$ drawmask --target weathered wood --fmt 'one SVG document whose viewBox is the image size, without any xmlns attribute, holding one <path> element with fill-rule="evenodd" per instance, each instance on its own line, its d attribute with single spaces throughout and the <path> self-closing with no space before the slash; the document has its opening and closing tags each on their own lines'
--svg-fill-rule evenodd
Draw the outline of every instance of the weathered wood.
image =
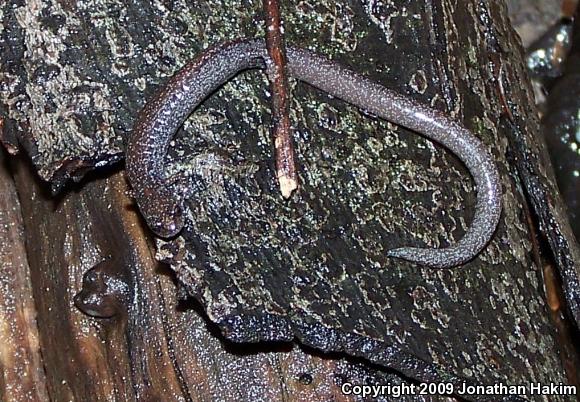
<svg viewBox="0 0 580 402">
<path fill-rule="evenodd" d="M 194 304 L 176 300 L 174 276 L 152 258 L 150 246 L 144 239 L 141 222 L 127 195 L 127 188 L 122 173 L 117 173 L 107 179 L 87 182 L 56 202 L 21 160 L 15 167 L 17 184 L 23 203 L 28 250 L 30 254 L 31 280 L 35 296 L 40 336 L 39 343 L 47 376 L 48 393 L 52 400 L 184 400 L 201 401 L 212 400 L 267 401 L 278 400 L 347 401 L 352 399 L 340 394 L 340 382 L 402 382 L 396 375 L 381 373 L 357 363 L 350 363 L 343 358 L 332 360 L 285 344 L 256 347 L 232 344 L 225 341 Z M 130 302 L 115 316 L 108 319 L 95 319 L 85 315 L 73 306 L 73 296 L 81 289 L 83 273 L 97 263 L 112 256 L 114 260 L 118 277 L 130 286 Z M 35 400 L 46 400 L 41 394 Z"/>
<path fill-rule="evenodd" d="M 219 393 L 234 390 L 223 399 L 253 400 L 257 391 L 276 399 L 339 397 L 331 383 L 342 362 L 330 363 L 297 350 L 235 357 L 219 348 L 217 328 L 235 341 L 293 340 L 324 350 L 343 351 L 397 370 L 416 380 L 520 383 L 566 381 L 539 282 L 539 268 L 533 256 L 528 217 L 521 213 L 529 204 L 556 256 L 572 315 L 578 315 L 578 255 L 567 228 L 547 165 L 519 47 L 500 1 L 398 1 L 390 3 L 324 0 L 286 5 L 284 11 L 287 42 L 311 47 L 386 85 L 453 115 L 476 133 L 493 152 L 502 173 L 505 212 L 496 236 L 480 257 L 460 269 L 436 271 L 385 258 L 383 250 L 402 245 L 444 246 L 461 237 L 471 217 L 475 197 L 467 171 L 451 154 L 416 135 L 365 115 L 302 84 L 294 84 L 291 108 L 302 189 L 288 203 L 280 198 L 276 185 L 264 74 L 244 73 L 213 96 L 185 123 L 168 162 L 169 174 L 189 173 L 190 222 L 182 237 L 171 243 L 159 242 L 159 257 L 171 263 L 185 292 L 198 300 L 206 322 L 186 303 L 176 312 L 171 277 L 156 271 L 149 245 L 144 240 L 136 211 L 130 211 L 121 172 L 105 181 L 91 181 L 66 193 L 55 202 L 31 185 L 32 175 L 20 167 L 16 182 L 23 201 L 27 241 L 43 356 L 53 375 L 46 378 L 50 395 L 58 399 L 160 397 L 187 395 L 194 400 L 219 399 Z M 2 115 L 7 118 L 5 139 L 12 141 L 16 132 L 42 176 L 59 189 L 68 177 L 80 177 L 96 165 L 117 160 L 137 112 L 156 87 L 205 46 L 226 39 L 264 34 L 258 19 L 261 3 L 201 1 L 188 5 L 181 3 L 60 2 L 47 0 L 36 5 L 23 2 L 4 6 Z M 87 318 L 72 308 L 72 297 L 79 288 L 82 273 L 109 256 L 105 274 L 115 276 L 131 290 L 126 312 L 106 321 Z M 315 372 L 314 387 L 296 385 L 292 362 L 307 360 Z M 516 120 L 509 123 L 498 87 L 503 89 Z M 347 378 L 368 382 L 349 364 Z M 361 370 L 381 376 L 376 367 Z M 228 391 L 217 387 L 226 378 Z M 243 378 L 234 371 L 243 366 Z"/>
<path fill-rule="evenodd" d="M 20 205 L 13 181 L 7 169 L 4 152 L 0 150 L 0 212 L 0 377 L 0 399 L 6 401 L 47 400 L 47 393 L 43 363 L 39 347 L 39 336 L 36 324 L 36 311 L 32 295 L 29 266 L 27 258 Z"/>
</svg>

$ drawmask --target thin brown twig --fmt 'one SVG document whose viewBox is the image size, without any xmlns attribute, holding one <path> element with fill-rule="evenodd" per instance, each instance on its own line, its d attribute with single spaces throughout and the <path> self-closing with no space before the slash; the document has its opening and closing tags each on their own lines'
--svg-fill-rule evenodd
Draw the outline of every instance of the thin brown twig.
<svg viewBox="0 0 580 402">
<path fill-rule="evenodd" d="M 578 0 L 564 0 L 562 3 L 561 10 L 562 16 L 566 18 L 573 18 L 575 13 L 576 11 L 577 13 L 577 6 L 580 7 Z"/>
<path fill-rule="evenodd" d="M 290 122 L 289 118 L 288 89 L 286 70 L 286 55 L 278 0 L 264 0 L 264 8 L 266 16 L 266 40 L 267 50 L 271 61 L 268 67 L 268 74 L 270 82 L 272 95 L 272 108 L 273 132 L 276 155 L 276 171 L 281 193 L 287 199 L 298 186 L 298 179 L 296 169 L 295 154 L 292 139 L 290 135 Z"/>
<path fill-rule="evenodd" d="M 495 81 L 497 85 L 495 86 L 499 97 L 500 103 L 502 106 L 504 114 L 509 120 L 511 123 L 515 123 L 515 120 L 508 102 L 503 83 L 505 72 L 503 62 L 499 55 L 495 53 L 490 55 L 490 59 L 492 64 L 493 72 Z"/>
</svg>

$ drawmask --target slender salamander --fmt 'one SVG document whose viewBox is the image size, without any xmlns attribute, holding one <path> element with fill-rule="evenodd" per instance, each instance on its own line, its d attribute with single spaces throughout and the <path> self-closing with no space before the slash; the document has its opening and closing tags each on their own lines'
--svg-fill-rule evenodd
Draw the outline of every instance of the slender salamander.
<svg viewBox="0 0 580 402">
<path fill-rule="evenodd" d="M 310 51 L 289 46 L 287 50 L 288 73 L 292 76 L 381 118 L 405 127 L 441 144 L 457 155 L 468 168 L 477 186 L 477 201 L 473 222 L 461 240 L 447 248 L 431 249 L 405 247 L 389 250 L 386 256 L 400 258 L 437 268 L 453 267 L 473 259 L 486 245 L 495 231 L 501 212 L 501 188 L 497 169 L 491 156 L 479 139 L 458 123 L 436 110 L 386 88 L 324 57 Z M 138 205 L 148 224 L 157 235 L 164 238 L 176 236 L 184 225 L 183 200 L 173 192 L 165 181 L 163 161 L 172 138 L 187 117 L 200 103 L 225 82 L 242 70 L 267 67 L 269 61 L 264 41 L 257 39 L 231 41 L 210 49 L 188 64 L 172 77 L 146 105 L 139 116 L 128 144 L 126 156 L 126 171 Z"/>
</svg>

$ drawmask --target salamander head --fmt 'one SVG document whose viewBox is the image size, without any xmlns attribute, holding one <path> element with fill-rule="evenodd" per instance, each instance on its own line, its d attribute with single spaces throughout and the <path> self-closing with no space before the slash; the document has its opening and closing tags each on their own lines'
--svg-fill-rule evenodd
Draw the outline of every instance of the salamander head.
<svg viewBox="0 0 580 402">
<path fill-rule="evenodd" d="M 145 191 L 142 197 L 136 197 L 139 208 L 147 223 L 151 230 L 158 236 L 164 238 L 168 238 L 176 236 L 182 229 L 184 225 L 183 209 L 179 200 L 164 186 L 158 187 L 153 190 Z"/>
</svg>

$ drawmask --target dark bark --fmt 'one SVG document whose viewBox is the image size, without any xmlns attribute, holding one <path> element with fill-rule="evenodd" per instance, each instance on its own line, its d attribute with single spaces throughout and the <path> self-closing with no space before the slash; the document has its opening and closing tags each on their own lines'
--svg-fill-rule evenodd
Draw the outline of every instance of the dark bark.
<svg viewBox="0 0 580 402">
<path fill-rule="evenodd" d="M 213 394 L 213 400 L 267 401 L 274 400 L 352 400 L 340 394 L 338 386 L 342 381 L 399 383 L 403 381 L 395 375 L 370 369 L 362 364 L 345 360 L 344 356 L 334 356 L 333 360 L 288 344 L 273 344 L 254 347 L 227 343 L 195 303 L 178 301 L 175 295 L 175 282 L 169 271 L 154 261 L 150 244 L 144 239 L 141 222 L 127 195 L 128 190 L 121 171 L 104 180 L 90 179 L 58 200 L 52 199 L 21 160 L 14 164 L 16 186 L 23 201 L 22 208 L 30 265 L 42 360 L 46 374 L 46 386 L 51 400 L 181 400 L 204 401 Z M 85 315 L 73 306 L 73 297 L 82 287 L 83 273 L 101 261 L 107 263 L 112 260 L 118 271 L 110 270 L 108 274 L 126 282 L 130 293 L 129 302 L 110 319 L 96 319 Z M 21 394 L 7 400 L 46 400 L 40 388 L 34 388 L 40 395 L 27 399 Z M 19 380 L 7 375 L 6 379 L 18 384 Z M 40 387 L 44 384 L 35 378 L 34 387 Z M 28 361 L 23 358 L 16 360 L 22 365 Z M 16 289 L 7 293 L 16 295 Z"/>
<path fill-rule="evenodd" d="M 287 43 L 308 46 L 388 86 L 453 115 L 481 138 L 495 156 L 502 176 L 504 213 L 495 237 L 480 256 L 462 268 L 438 271 L 383 257 L 384 250 L 401 245 L 443 247 L 460 238 L 471 219 L 475 198 L 468 172 L 454 156 L 413 133 L 374 119 L 305 85 L 292 83 L 291 114 L 301 188 L 289 202 L 280 197 L 276 182 L 265 75 L 254 71 L 240 75 L 210 98 L 186 121 L 168 161 L 169 174 L 191 173 L 190 225 L 176 242 L 158 242 L 159 255 L 176 273 L 183 292 L 198 301 L 173 302 L 175 285 L 166 269 L 156 267 L 136 211 L 131 209 L 121 171 L 101 181 L 93 175 L 77 187 L 68 186 L 57 199 L 40 192 L 31 173 L 19 165 L 16 183 L 22 205 L 34 296 L 49 393 L 54 399 L 103 399 L 112 394 L 121 399 L 189 395 L 194 401 L 223 391 L 225 400 L 254 400 L 255 392 L 269 393 L 263 400 L 343 398 L 335 384 L 345 379 L 359 383 L 401 381 L 382 372 L 389 367 L 413 380 L 491 383 L 567 382 L 540 283 L 541 258 L 553 259 L 558 267 L 572 318 L 579 319 L 578 252 L 560 205 L 542 140 L 520 49 L 500 0 L 494 1 L 398 1 L 392 6 L 353 1 L 288 2 L 283 10 Z M 3 6 L 1 113 L 6 119 L 3 139 L 12 144 L 17 136 L 43 179 L 60 189 L 68 177 L 81 177 L 96 166 L 118 160 L 138 110 L 157 87 L 205 46 L 227 39 L 263 35 L 261 2 L 198 1 L 189 8 L 178 2 L 136 4 L 45 1 L 38 10 L 17 2 Z M 124 283 L 128 293 L 113 296 L 115 317 L 104 320 L 87 318 L 72 307 L 72 296 L 81 286 L 82 273 L 108 257 L 104 277 Z M 361 364 L 325 360 L 285 344 L 272 350 L 260 343 L 239 357 L 245 347 L 228 343 L 224 351 L 219 332 L 237 343 L 297 339 L 306 346 L 364 358 Z M 535 254 L 530 216 L 550 245 L 547 255 Z M 305 360 L 315 382 L 295 381 L 302 371 Z"/>
</svg>

